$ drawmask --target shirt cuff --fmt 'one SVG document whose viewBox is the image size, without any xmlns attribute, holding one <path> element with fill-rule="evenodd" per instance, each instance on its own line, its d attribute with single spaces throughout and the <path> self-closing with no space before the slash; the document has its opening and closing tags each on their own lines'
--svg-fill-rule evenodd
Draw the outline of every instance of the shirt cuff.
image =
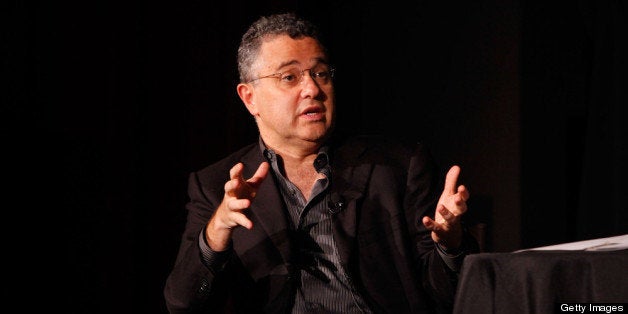
<svg viewBox="0 0 628 314">
<path fill-rule="evenodd" d="M 461 248 L 452 250 L 445 250 L 439 243 L 435 243 L 438 252 L 441 257 L 445 263 L 451 270 L 455 272 L 459 272 L 461 268 L 463 260 L 467 252 L 464 250 L 464 245 L 461 246 Z"/>
<path fill-rule="evenodd" d="M 211 249 L 207 243 L 205 235 L 205 230 L 200 232 L 199 239 L 199 246 L 201 254 L 201 258 L 203 263 L 207 267 L 214 273 L 221 271 L 225 266 L 232 252 L 231 242 L 226 250 L 218 252 Z"/>
</svg>

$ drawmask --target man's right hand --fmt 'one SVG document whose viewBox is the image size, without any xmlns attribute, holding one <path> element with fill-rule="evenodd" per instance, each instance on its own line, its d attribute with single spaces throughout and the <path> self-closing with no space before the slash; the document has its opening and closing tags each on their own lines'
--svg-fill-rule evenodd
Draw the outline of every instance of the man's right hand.
<svg viewBox="0 0 628 314">
<path fill-rule="evenodd" d="M 244 167 L 242 163 L 236 164 L 230 171 L 230 180 L 226 182 L 223 200 L 206 226 L 206 240 L 211 249 L 215 251 L 222 251 L 227 249 L 232 232 L 232 229 L 238 226 L 242 226 L 248 229 L 252 228 L 253 224 L 243 212 L 244 209 L 248 208 L 255 197 L 259 187 L 268 174 L 270 165 L 266 162 L 262 162 L 252 177 L 248 179 L 244 179 L 242 175 L 242 171 Z"/>
</svg>

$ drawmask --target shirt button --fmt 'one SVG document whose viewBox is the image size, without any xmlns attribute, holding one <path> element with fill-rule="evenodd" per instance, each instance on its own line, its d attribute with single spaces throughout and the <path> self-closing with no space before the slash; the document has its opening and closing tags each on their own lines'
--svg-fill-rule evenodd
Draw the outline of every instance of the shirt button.
<svg viewBox="0 0 628 314">
<path fill-rule="evenodd" d="M 315 159 L 314 163 L 315 169 L 319 170 L 325 166 L 327 165 L 327 159 L 325 155 L 319 155 L 319 157 Z"/>
</svg>

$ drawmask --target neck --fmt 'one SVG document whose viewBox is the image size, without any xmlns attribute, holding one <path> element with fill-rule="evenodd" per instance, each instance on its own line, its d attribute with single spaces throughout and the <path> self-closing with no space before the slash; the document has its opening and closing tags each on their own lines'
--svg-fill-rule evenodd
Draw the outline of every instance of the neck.
<svg viewBox="0 0 628 314">
<path fill-rule="evenodd" d="M 265 145 L 270 149 L 271 149 L 284 158 L 289 158 L 293 160 L 300 160 L 308 157 L 317 154 L 323 142 L 322 140 L 312 141 L 305 140 L 299 139 L 294 139 L 282 140 L 278 141 L 272 138 L 262 136 L 262 139 Z"/>
<path fill-rule="evenodd" d="M 302 145 L 285 145 L 269 143 L 265 142 L 266 146 L 271 149 L 277 154 L 281 156 L 285 163 L 298 163 L 315 158 L 318 153 L 319 149 L 321 145 L 317 143 L 305 143 Z"/>
</svg>

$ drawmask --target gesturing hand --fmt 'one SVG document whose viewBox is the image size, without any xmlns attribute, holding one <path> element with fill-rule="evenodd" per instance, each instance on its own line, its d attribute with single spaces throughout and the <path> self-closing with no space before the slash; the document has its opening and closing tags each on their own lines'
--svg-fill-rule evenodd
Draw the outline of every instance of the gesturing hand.
<svg viewBox="0 0 628 314">
<path fill-rule="evenodd" d="M 210 247 L 216 251 L 220 251 L 227 247 L 231 235 L 232 229 L 237 226 L 242 226 L 248 229 L 252 228 L 253 224 L 242 211 L 250 206 L 257 193 L 258 188 L 266 177 L 269 171 L 269 164 L 266 162 L 262 162 L 252 177 L 248 179 L 243 178 L 242 173 L 244 166 L 240 162 L 230 169 L 230 179 L 224 186 L 225 192 L 223 200 L 208 223 L 206 229 L 206 238 Z"/>
<path fill-rule="evenodd" d="M 426 228 L 432 231 L 431 234 L 433 240 L 445 248 L 458 248 L 462 241 L 462 230 L 460 218 L 467 210 L 466 202 L 469 197 L 469 193 L 464 185 L 457 186 L 457 181 L 461 170 L 459 166 L 452 166 L 446 175 L 445 186 L 437 205 L 434 220 L 429 217 L 423 217 L 422 221 Z"/>
</svg>

